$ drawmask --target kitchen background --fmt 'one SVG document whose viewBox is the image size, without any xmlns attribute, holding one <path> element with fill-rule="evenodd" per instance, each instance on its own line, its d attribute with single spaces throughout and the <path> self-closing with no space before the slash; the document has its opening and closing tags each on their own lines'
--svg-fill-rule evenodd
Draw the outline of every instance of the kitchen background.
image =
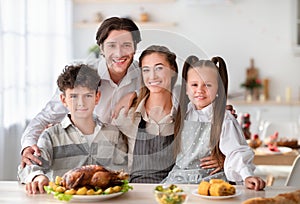
<svg viewBox="0 0 300 204">
<path fill-rule="evenodd" d="M 87 59 L 89 47 L 95 43 L 95 33 L 99 25 L 98 21 L 99 15 L 103 18 L 114 16 L 129 17 L 136 21 L 144 34 L 138 50 L 142 50 L 151 43 L 164 44 L 177 53 L 179 65 L 183 62 L 187 55 L 192 54 L 207 58 L 218 55 L 226 60 L 229 71 L 229 95 L 230 103 L 234 105 L 238 113 L 250 112 L 252 123 L 250 128 L 253 133 L 270 134 L 265 131 L 270 122 L 282 124 L 282 129 L 291 129 L 280 133 L 299 136 L 300 110 L 300 84 L 299 80 L 300 68 L 300 46 L 296 44 L 300 35 L 298 25 L 300 23 L 298 11 L 299 7 L 296 0 L 266 0 L 262 1 L 258 0 L 166 0 L 160 1 L 150 0 L 138 1 L 134 0 L 128 1 L 92 1 L 77 0 L 74 5 L 73 50 L 75 59 Z M 268 103 L 260 102 L 245 103 L 245 89 L 240 85 L 246 81 L 246 69 L 250 67 L 250 58 L 254 59 L 254 66 L 259 70 L 259 78 L 262 82 L 267 79 L 269 99 Z M 148 23 L 141 22 L 144 13 L 148 13 Z M 151 29 L 157 29 L 152 36 Z"/>
<path fill-rule="evenodd" d="M 209 58 L 218 55 L 223 57 L 226 61 L 228 66 L 230 79 L 229 90 L 230 95 L 240 97 L 231 99 L 231 103 L 239 113 L 250 112 L 253 120 L 252 131 L 259 131 L 260 125 L 265 120 L 270 120 L 300 123 L 300 84 L 299 80 L 300 72 L 300 49 L 297 45 L 297 21 L 297 0 L 160 0 L 78 0 L 72 0 L 71 18 L 66 25 L 71 32 L 70 38 L 71 42 L 67 49 L 70 53 L 64 62 L 60 62 L 61 66 L 72 61 L 79 61 L 90 60 L 94 56 L 88 51 L 95 43 L 95 33 L 99 25 L 99 12 L 103 18 L 114 16 L 130 17 L 137 22 L 142 31 L 143 43 L 137 48 L 141 50 L 151 43 L 167 44 L 172 50 L 176 52 L 181 64 L 190 51 L 201 56 Z M 246 80 L 246 70 L 250 65 L 250 58 L 254 58 L 255 66 L 259 71 L 260 79 L 269 79 L 269 91 L 271 103 L 265 102 L 257 102 L 245 103 L 243 95 L 245 91 L 240 85 Z M 10 131 L 15 137 L 8 135 L 1 136 L 0 141 L 6 148 L 2 149 L 0 160 L 1 167 L 0 174 L 0 180 L 16 180 L 16 167 L 20 160 L 19 155 L 20 131 Z M 39 101 L 39 105 L 31 106 L 26 122 L 36 115 L 50 98 L 55 87 L 56 74 L 54 74 L 50 88 L 44 92 L 45 97 Z M 147 23 L 139 23 L 142 12 L 147 12 L 149 18 Z M 286 91 L 288 87 L 291 92 L 291 102 L 285 104 Z M 54 72 L 59 73 L 60 69 L 56 67 Z M 48 60 L 53 59 L 50 51 Z"/>
<path fill-rule="evenodd" d="M 154 3 L 150 0 L 144 2 L 142 1 L 121 1 L 122 3 L 117 3 L 118 1 L 97 1 L 100 3 L 87 3 L 90 1 L 75 1 L 73 17 L 75 25 L 73 30 L 74 36 L 74 58 L 84 58 L 87 53 L 88 47 L 95 43 L 95 33 L 97 29 L 97 24 L 91 24 L 88 26 L 81 26 L 76 23 L 84 21 L 92 22 L 99 11 L 104 17 L 115 16 L 129 16 L 138 22 L 140 18 L 141 9 L 149 14 L 149 21 L 157 23 L 157 26 L 141 26 L 141 29 L 151 29 L 153 28 L 170 31 L 183 36 L 192 42 L 207 54 L 209 57 L 219 55 L 225 59 L 229 68 L 230 76 L 230 92 L 232 93 L 241 91 L 240 84 L 244 82 L 246 69 L 250 64 L 250 58 L 254 58 L 255 64 L 259 69 L 261 78 L 268 78 L 270 81 L 270 95 L 271 99 L 275 99 L 277 95 L 284 97 L 286 87 L 291 87 L 292 91 L 292 98 L 298 100 L 300 96 L 300 84 L 298 78 L 300 71 L 300 57 L 297 57 L 294 51 L 295 41 L 293 37 L 295 34 L 296 19 L 293 15 L 295 8 L 294 0 L 221 0 L 171 0 L 154 1 Z M 165 22 L 166 26 L 162 26 Z"/>
</svg>

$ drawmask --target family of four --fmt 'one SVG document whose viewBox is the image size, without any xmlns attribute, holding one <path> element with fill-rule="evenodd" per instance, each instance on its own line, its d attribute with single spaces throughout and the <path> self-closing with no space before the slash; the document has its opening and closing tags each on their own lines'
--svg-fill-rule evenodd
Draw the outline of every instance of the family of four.
<svg viewBox="0 0 300 204">
<path fill-rule="evenodd" d="M 226 103 L 228 84 L 227 66 L 221 57 L 215 57 L 210 60 L 202 60 L 190 55 L 186 60 L 180 75 L 175 54 L 165 47 L 157 45 L 151 45 L 142 52 L 138 62 L 134 61 L 134 55 L 138 44 L 141 40 L 140 32 L 134 22 L 126 18 L 112 17 L 104 21 L 99 28 L 96 37 L 97 43 L 105 60 L 100 61 L 97 65 L 90 65 L 82 64 L 66 66 L 62 73 L 57 80 L 59 90 L 48 104 L 29 124 L 22 137 L 22 162 L 18 170 L 18 176 L 21 182 L 26 184 L 26 193 L 33 194 L 39 192 L 44 193 L 43 186 L 58 176 L 62 176 L 67 170 L 84 165 L 93 164 L 102 165 L 111 169 L 124 169 L 130 173 L 130 182 L 137 183 L 198 183 L 207 176 L 214 174 L 233 182 L 243 182 L 248 189 L 262 190 L 265 186 L 265 181 L 253 174 L 255 167 L 252 162 L 254 156 L 253 152 L 246 142 L 240 127 L 232 113 L 226 109 Z M 173 90 L 179 74 L 181 78 L 181 92 L 177 97 Z"/>
</svg>

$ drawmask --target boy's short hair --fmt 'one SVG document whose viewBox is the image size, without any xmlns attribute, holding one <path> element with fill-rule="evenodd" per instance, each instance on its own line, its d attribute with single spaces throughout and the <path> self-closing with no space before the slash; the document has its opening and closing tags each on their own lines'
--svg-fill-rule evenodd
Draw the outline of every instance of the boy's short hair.
<svg viewBox="0 0 300 204">
<path fill-rule="evenodd" d="M 96 70 L 92 68 L 85 64 L 80 64 L 76 65 L 66 65 L 63 71 L 59 76 L 57 80 L 57 85 L 61 92 L 65 93 L 66 89 L 72 89 L 75 87 L 80 86 L 88 88 L 97 92 L 98 88 L 100 85 L 101 79 Z"/>
</svg>

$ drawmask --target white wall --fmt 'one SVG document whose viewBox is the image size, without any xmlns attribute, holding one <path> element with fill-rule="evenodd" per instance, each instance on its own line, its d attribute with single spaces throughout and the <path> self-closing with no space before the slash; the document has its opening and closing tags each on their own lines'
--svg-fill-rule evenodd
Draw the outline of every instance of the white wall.
<svg viewBox="0 0 300 204">
<path fill-rule="evenodd" d="M 196 2 L 200 0 L 179 0 L 169 3 L 164 3 L 156 5 L 151 3 L 135 4 L 118 4 L 114 3 L 96 4 L 76 4 L 74 7 L 74 22 L 84 19 L 90 20 L 93 18 L 93 14 L 100 11 L 106 16 L 114 16 L 112 15 L 124 16 L 129 15 L 137 20 L 142 5 L 150 14 L 153 21 L 168 21 L 177 22 L 177 26 L 166 29 L 184 36 L 189 40 L 193 42 L 209 56 L 221 55 L 226 61 L 229 69 L 230 83 L 230 92 L 243 91 L 240 87 L 245 78 L 245 70 L 249 65 L 249 61 L 252 56 L 255 60 L 255 65 L 259 68 L 261 79 L 266 77 L 270 79 L 270 93 L 272 100 L 278 95 L 285 96 L 285 88 L 288 86 L 292 87 L 292 96 L 295 100 L 299 98 L 300 86 L 299 80 L 300 72 L 300 57 L 295 56 L 293 52 L 292 41 L 292 26 L 294 22 L 292 16 L 293 0 L 233 0 L 233 3 L 229 4 L 224 3 L 211 5 L 193 4 L 188 2 Z M 88 47 L 95 43 L 95 33 L 97 28 L 76 28 L 74 31 L 74 58 L 86 58 Z"/>
</svg>

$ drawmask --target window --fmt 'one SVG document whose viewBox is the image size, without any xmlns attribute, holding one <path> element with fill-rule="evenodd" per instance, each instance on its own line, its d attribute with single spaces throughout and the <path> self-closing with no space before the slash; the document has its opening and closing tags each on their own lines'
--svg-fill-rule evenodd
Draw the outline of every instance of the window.
<svg viewBox="0 0 300 204">
<path fill-rule="evenodd" d="M 0 79 L 0 149 L 0 166 L 7 166 L 6 170 L 0 170 L 0 179 L 6 177 L 6 173 L 10 173 L 15 177 L 15 172 L 9 172 L 9 169 L 16 168 L 16 164 L 19 162 L 10 164 L 4 163 L 5 154 L 15 155 L 19 156 L 19 150 L 20 138 L 26 122 L 35 116 L 50 98 L 56 87 L 56 78 L 64 66 L 71 58 L 71 30 L 72 26 L 71 19 L 72 0 L 0 0 L 0 68 L 1 72 Z M 15 147 L 9 146 L 10 142 Z"/>
</svg>

